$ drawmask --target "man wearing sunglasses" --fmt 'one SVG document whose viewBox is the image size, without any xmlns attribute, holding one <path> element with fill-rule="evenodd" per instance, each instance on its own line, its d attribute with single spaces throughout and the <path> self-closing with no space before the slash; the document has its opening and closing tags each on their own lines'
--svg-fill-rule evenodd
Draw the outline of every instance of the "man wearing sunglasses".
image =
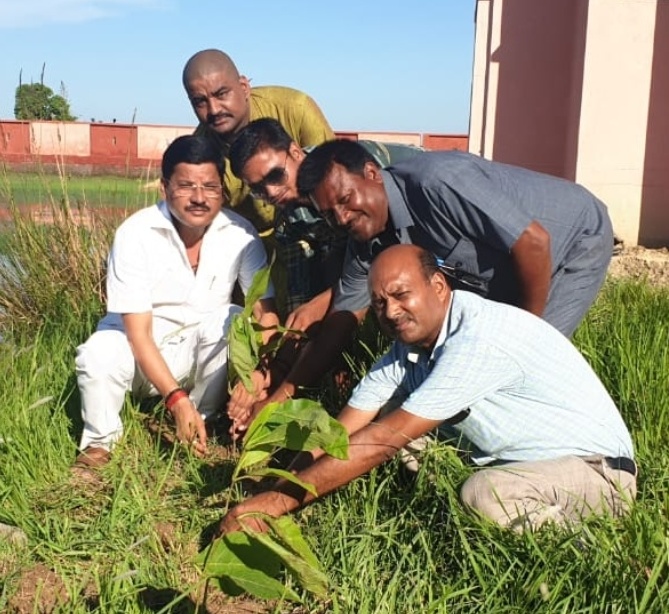
<svg viewBox="0 0 669 614">
<path fill-rule="evenodd" d="M 231 142 L 248 123 L 256 118 L 271 117 L 279 120 L 294 141 L 301 147 L 314 146 L 334 137 L 334 133 L 317 104 L 306 94 L 294 89 L 278 86 L 251 87 L 249 79 L 239 73 L 232 59 L 222 51 L 215 49 L 209 49 L 196 52 L 186 63 L 182 74 L 183 85 L 199 123 L 195 133 L 210 138 L 220 150 L 222 157 L 227 158 Z M 228 206 L 251 221 L 264 240 L 266 246 L 271 252 L 277 247 L 273 239 L 275 209 L 262 198 L 255 197 L 250 191 L 228 168 L 225 177 L 225 184 L 228 194 Z M 301 257 L 297 246 L 283 245 L 279 251 L 279 260 Z M 292 253 L 284 253 L 289 248 Z"/>
<path fill-rule="evenodd" d="M 291 259 L 291 250 L 283 251 L 289 255 L 286 261 L 289 312 L 285 323 L 287 327 L 308 332 L 310 337 L 318 334 L 316 326 L 321 322 L 331 304 L 334 288 L 340 277 L 348 239 L 345 229 L 329 222 L 320 215 L 307 198 L 300 197 L 297 190 L 297 176 L 300 165 L 311 148 L 301 148 L 276 119 L 262 118 L 251 122 L 238 134 L 230 149 L 230 160 L 232 172 L 246 183 L 255 197 L 270 203 L 277 208 L 275 223 L 275 236 L 279 244 L 298 246 L 299 254 Z M 396 143 L 387 143 L 365 140 L 358 141 L 381 167 L 407 159 L 422 151 L 419 147 Z M 290 356 L 287 346 L 272 364 L 272 387 L 279 386 L 281 377 L 286 376 L 296 358 L 295 353 L 301 349 L 297 341 Z M 251 414 L 249 405 L 254 399 L 245 395 L 242 399 L 234 394 L 228 406 L 229 416 L 234 419 Z M 233 433 L 237 424 L 244 424 L 241 419 L 233 425 Z"/>
<path fill-rule="evenodd" d="M 243 292 L 249 289 L 255 273 L 267 265 L 266 253 L 251 223 L 230 211 L 222 211 L 224 163 L 211 140 L 189 134 L 175 139 L 163 154 L 161 182 L 165 200 L 133 214 L 117 229 L 109 258 L 107 278 L 107 312 L 93 335 L 77 349 L 76 366 L 84 426 L 76 468 L 82 471 L 108 463 L 111 451 L 123 432 L 120 414 L 127 391 L 139 396 L 160 395 L 176 424 L 176 438 L 200 457 L 206 450 L 205 420 L 219 412 L 227 397 L 227 331 L 233 314 L 240 310 L 231 304 L 232 285 L 238 280 Z M 278 322 L 271 291 L 254 305 L 254 314 L 264 326 L 275 327 Z"/>
<path fill-rule="evenodd" d="M 262 118 L 251 122 L 240 132 L 230 148 L 230 166 L 234 175 L 244 181 L 254 196 L 276 207 L 275 236 L 279 244 L 299 246 L 301 257 L 287 260 L 286 264 L 288 279 L 288 315 L 286 323 L 288 327 L 303 330 L 323 317 L 330 303 L 332 286 L 338 281 L 341 272 L 348 236 L 345 230 L 329 223 L 316 211 L 307 198 L 301 198 L 297 191 L 297 175 L 300 165 L 311 147 L 301 147 L 276 119 Z M 368 141 L 359 141 L 381 167 L 403 160 L 423 150 L 409 145 Z"/>
</svg>

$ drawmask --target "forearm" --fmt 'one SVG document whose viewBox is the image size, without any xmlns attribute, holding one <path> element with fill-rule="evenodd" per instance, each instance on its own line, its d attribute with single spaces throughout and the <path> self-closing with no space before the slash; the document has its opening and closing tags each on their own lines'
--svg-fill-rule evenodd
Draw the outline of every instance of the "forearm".
<svg viewBox="0 0 669 614">
<path fill-rule="evenodd" d="M 536 222 L 532 222 L 515 243 L 511 250 L 511 256 L 518 284 L 519 297 L 518 306 L 536 315 L 541 316 L 545 308 L 550 290 L 552 267 L 550 244 L 550 235 Z"/>
<path fill-rule="evenodd" d="M 164 397 L 177 387 L 179 383 L 172 373 L 155 343 L 152 338 L 147 338 L 140 340 L 133 340 L 129 342 L 136 362 L 140 369 L 147 379 L 156 389 L 160 395 Z"/>
<path fill-rule="evenodd" d="M 312 385 L 325 375 L 328 370 L 332 368 L 351 338 L 357 326 L 358 321 L 352 312 L 335 312 L 326 317 L 322 324 L 318 334 L 308 342 L 297 358 L 295 363 L 283 381 L 276 388 L 268 400 L 280 402 L 294 395 L 299 387 Z"/>
<path fill-rule="evenodd" d="M 271 490 L 261 493 L 243 502 L 234 508 L 234 514 L 237 518 L 241 515 L 253 512 L 260 512 L 277 517 L 300 508 L 346 484 L 393 457 L 400 446 L 384 437 L 384 430 L 375 424 L 375 428 L 368 428 L 352 437 L 349 446 L 349 459 L 341 460 L 324 454 L 309 466 L 298 472 L 297 476 L 301 481 L 313 485 L 316 491 L 316 496 L 294 484 L 284 480 L 276 483 Z"/>
</svg>

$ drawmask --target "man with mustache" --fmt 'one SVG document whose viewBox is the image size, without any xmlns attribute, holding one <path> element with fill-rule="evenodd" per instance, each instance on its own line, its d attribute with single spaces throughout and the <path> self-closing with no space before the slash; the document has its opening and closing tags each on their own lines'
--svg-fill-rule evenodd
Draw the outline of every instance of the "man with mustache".
<svg viewBox="0 0 669 614">
<path fill-rule="evenodd" d="M 288 87 L 274 86 L 251 87 L 248 77 L 240 74 L 231 58 L 225 52 L 215 49 L 209 49 L 196 52 L 187 62 L 183 70 L 182 82 L 199 123 L 195 133 L 212 139 L 219 149 L 222 157 L 228 158 L 230 145 L 237 135 L 250 121 L 263 117 L 271 117 L 278 120 L 296 143 L 301 147 L 315 146 L 335 136 L 317 103 L 305 93 Z M 262 199 L 255 198 L 248 188 L 227 168 L 225 178 L 225 185 L 229 193 L 227 205 L 243 216 L 250 220 L 263 238 L 268 251 L 277 250 L 280 261 L 302 258 L 301 247 L 295 244 L 277 246 L 273 238 L 275 208 Z M 291 311 L 281 304 L 282 311 Z"/>
<path fill-rule="evenodd" d="M 219 535 L 239 530 L 241 525 L 263 531 L 262 519 L 247 514 L 261 513 L 276 517 L 302 507 L 344 485 L 386 461 L 413 440 L 441 428 L 445 436 L 459 438 L 459 446 L 480 469 L 474 472 L 462 486 L 461 497 L 465 507 L 504 527 L 520 530 L 540 528 L 544 523 L 570 524 L 592 514 L 610 513 L 615 516 L 625 513 L 636 494 L 636 467 L 630 435 L 612 399 L 585 359 L 566 337 L 549 324 L 529 312 L 461 290 L 452 290 L 434 255 L 415 245 L 395 245 L 380 253 L 372 264 L 368 280 L 372 307 L 382 327 L 395 341 L 389 352 L 376 363 L 358 385 L 338 417 L 349 433 L 348 459 L 340 460 L 318 451 L 298 459 L 296 477 L 313 486 L 317 496 L 283 480 L 235 507 L 221 520 Z"/>
<path fill-rule="evenodd" d="M 266 252 L 252 225 L 234 212 L 222 210 L 224 163 L 216 146 L 203 136 L 188 135 L 173 140 L 163 155 L 161 186 L 165 200 L 133 214 L 117 228 L 109 258 L 107 277 L 107 311 L 94 334 L 77 349 L 76 368 L 84 426 L 76 466 L 81 470 L 104 465 L 110 460 L 110 453 L 123 431 L 120 415 L 126 392 L 131 391 L 138 397 L 160 394 L 175 423 L 177 440 L 189 445 L 197 456 L 205 454 L 207 437 L 204 422 L 223 407 L 227 394 L 227 332 L 232 316 L 240 309 L 231 305 L 232 288 L 237 280 L 244 292 L 249 289 L 255 273 L 267 265 Z M 275 327 L 278 322 L 271 291 L 254 305 L 254 315 L 264 326 Z"/>
</svg>

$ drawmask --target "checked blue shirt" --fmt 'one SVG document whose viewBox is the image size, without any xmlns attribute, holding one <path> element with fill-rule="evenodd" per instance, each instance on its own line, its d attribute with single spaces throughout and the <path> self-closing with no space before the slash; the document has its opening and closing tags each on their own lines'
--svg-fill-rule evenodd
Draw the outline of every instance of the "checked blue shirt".
<svg viewBox="0 0 669 614">
<path fill-rule="evenodd" d="M 486 299 L 469 292 L 456 290 L 439 337 L 431 354 L 395 342 L 390 351 L 377 362 L 354 390 L 349 405 L 360 410 L 376 412 L 385 407 L 401 407 L 407 412 L 432 420 L 448 420 L 467 408 L 470 414 L 455 426 L 473 450 L 472 461 L 481 465 L 497 460 L 514 461 L 533 461 L 569 455 L 587 456 L 597 454 L 612 457 L 633 458 L 633 447 L 629 433 L 613 401 L 590 366 L 570 341 L 543 320 L 518 308 Z"/>
</svg>

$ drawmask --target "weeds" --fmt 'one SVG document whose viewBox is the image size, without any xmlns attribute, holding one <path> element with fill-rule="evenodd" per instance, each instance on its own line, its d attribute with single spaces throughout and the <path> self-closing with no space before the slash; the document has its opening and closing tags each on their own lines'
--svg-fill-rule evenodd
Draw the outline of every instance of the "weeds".
<svg viewBox="0 0 669 614">
<path fill-rule="evenodd" d="M 24 214 L 14 202 L 8 206 L 9 222 L 2 233 L 0 260 L 0 330 L 4 334 L 20 334 L 38 330 L 43 326 L 62 326 L 68 323 L 78 323 L 89 329 L 92 321 L 100 314 L 104 299 L 104 283 L 105 263 L 116 221 L 101 217 L 84 203 L 73 206 L 66 197 L 58 199 L 52 194 L 45 208 L 48 219 L 46 224 Z"/>
</svg>

